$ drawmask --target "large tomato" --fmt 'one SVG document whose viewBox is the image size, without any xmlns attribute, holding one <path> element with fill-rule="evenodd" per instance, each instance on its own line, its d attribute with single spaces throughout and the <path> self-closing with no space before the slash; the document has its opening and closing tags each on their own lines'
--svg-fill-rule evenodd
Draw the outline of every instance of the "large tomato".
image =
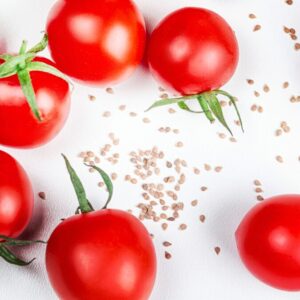
<svg viewBox="0 0 300 300">
<path fill-rule="evenodd" d="M 178 10 L 167 16 L 155 29 L 152 34 L 149 46 L 148 57 L 150 68 L 153 74 L 165 87 L 173 89 L 183 95 L 192 95 L 217 89 L 224 85 L 232 76 L 237 66 L 239 54 L 237 41 L 234 32 L 225 20 L 217 14 L 207 9 L 190 7 Z"/>
<path fill-rule="evenodd" d="M 31 218 L 33 209 L 34 200 L 31 184 L 26 173 L 19 163 L 12 157 L 6 153 L 0 150 L 0 235 L 2 235 L 14 238 L 21 234 L 27 226 Z"/>
<path fill-rule="evenodd" d="M 236 240 L 239 253 L 246 267 L 258 278 L 267 284 L 279 289 L 294 291 L 300 291 L 300 195 L 285 195 L 271 198 L 254 207 L 245 217 L 241 223 L 236 233 Z"/>
<path fill-rule="evenodd" d="M 68 116 L 70 104 L 70 93 L 69 84 L 62 79 L 48 73 L 37 71 L 31 71 L 30 75 L 35 93 L 37 105 L 42 119 L 40 122 L 34 115 L 23 92 L 19 81 L 17 75 L 4 78 L 0 78 L 0 118 L 1 122 L 0 131 L 0 144 L 13 147 L 28 148 L 36 147 L 44 144 L 48 142 L 57 135 L 62 128 Z M 32 61 L 46 63 L 53 66 L 54 64 L 46 58 L 37 57 Z"/>
<path fill-rule="evenodd" d="M 150 236 L 143 224 L 136 218 L 127 212 L 106 208 L 112 196 L 112 184 L 108 176 L 95 166 L 92 167 L 100 172 L 110 193 L 110 197 L 103 209 L 95 212 L 86 197 L 85 192 L 79 179 L 67 161 L 68 168 L 79 200 L 81 214 L 76 215 L 62 221 L 54 231 L 49 239 L 46 252 L 46 265 L 50 281 L 59 298 L 65 300 L 71 300 L 75 299 L 82 300 L 148 300 L 154 284 L 156 273 L 156 257 L 154 247 Z"/>
<path fill-rule="evenodd" d="M 51 11 L 48 20 L 47 29 L 51 54 L 59 69 L 68 75 L 84 83 L 95 85 L 105 85 L 117 83 L 127 78 L 135 69 L 142 59 L 144 51 L 146 34 L 144 21 L 142 16 L 134 4 L 131 0 L 103 0 L 99 1 L 91 0 L 58 0 Z"/>
</svg>

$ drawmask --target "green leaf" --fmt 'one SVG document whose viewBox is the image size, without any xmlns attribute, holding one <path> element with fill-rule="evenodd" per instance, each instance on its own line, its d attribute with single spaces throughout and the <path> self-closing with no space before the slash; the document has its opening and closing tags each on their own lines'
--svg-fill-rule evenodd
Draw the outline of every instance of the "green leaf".
<svg viewBox="0 0 300 300">
<path fill-rule="evenodd" d="M 35 259 L 35 258 L 27 262 L 22 260 L 12 253 L 10 250 L 3 246 L 0 246 L 0 256 L 7 262 L 14 265 L 21 266 L 26 266 L 32 263 Z"/>
<path fill-rule="evenodd" d="M 80 209 L 82 213 L 86 213 L 90 212 L 94 210 L 87 199 L 85 190 L 80 179 L 71 165 L 69 161 L 66 156 L 62 153 L 63 158 L 64 158 L 67 169 L 69 173 L 70 177 L 72 183 L 77 196 L 78 201 L 80 206 Z"/>
<path fill-rule="evenodd" d="M 203 95 L 199 95 L 197 98 L 198 102 L 202 109 L 205 114 L 205 115 L 207 118 L 211 123 L 215 120 L 210 110 L 207 102 L 204 96 Z"/>
<path fill-rule="evenodd" d="M 36 45 L 26 52 L 29 53 L 35 53 L 35 54 L 42 51 L 47 47 L 48 43 L 48 35 L 46 34 L 45 33 L 41 41 Z"/>
<path fill-rule="evenodd" d="M 69 81 L 68 77 L 64 75 L 64 74 L 54 67 L 43 62 L 33 61 L 28 63 L 27 64 L 27 69 L 29 72 L 38 71 L 47 73 L 53 75 L 66 81 L 66 82 L 70 82 Z"/>
<path fill-rule="evenodd" d="M 96 170 L 101 176 L 107 188 L 109 195 L 108 199 L 103 208 L 104 209 L 106 209 L 112 198 L 113 194 L 113 185 L 111 180 L 107 173 L 98 167 L 93 165 L 90 165 L 86 164 L 86 166 L 90 167 Z"/>
<path fill-rule="evenodd" d="M 39 111 L 38 106 L 36 100 L 35 93 L 32 84 L 30 75 L 27 69 L 23 69 L 23 70 L 18 71 L 18 77 L 24 94 L 32 111 L 36 117 L 41 123 L 42 120 Z"/>
</svg>

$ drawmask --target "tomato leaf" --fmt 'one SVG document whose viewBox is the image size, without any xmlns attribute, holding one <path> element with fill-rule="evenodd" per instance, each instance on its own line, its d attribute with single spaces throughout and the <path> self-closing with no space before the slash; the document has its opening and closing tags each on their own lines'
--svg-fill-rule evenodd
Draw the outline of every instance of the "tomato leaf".
<svg viewBox="0 0 300 300">
<path fill-rule="evenodd" d="M 3 246 L 0 246 L 0 256 L 7 262 L 14 265 L 21 266 L 26 266 L 32 263 L 35 259 L 35 258 L 27 262 L 19 258 L 15 255 L 7 248 Z"/>
<path fill-rule="evenodd" d="M 31 78 L 29 73 L 27 69 L 26 68 L 17 72 L 18 76 L 18 77 L 24 94 L 32 111 L 36 117 L 41 123 L 42 120 L 39 111 L 38 106 L 36 100 L 35 93 L 32 84 Z"/>
<path fill-rule="evenodd" d="M 66 156 L 62 154 L 63 157 L 72 183 L 79 203 L 81 212 L 83 213 L 87 213 L 95 210 L 93 208 L 87 199 L 85 190 L 80 179 L 71 165 L 69 161 Z"/>
<path fill-rule="evenodd" d="M 86 166 L 90 167 L 96 170 L 101 176 L 106 186 L 109 193 L 109 195 L 108 199 L 103 208 L 104 209 L 106 209 L 112 198 L 113 194 L 113 185 L 111 180 L 107 173 L 98 167 L 93 165 L 90 165 L 86 164 Z"/>
</svg>

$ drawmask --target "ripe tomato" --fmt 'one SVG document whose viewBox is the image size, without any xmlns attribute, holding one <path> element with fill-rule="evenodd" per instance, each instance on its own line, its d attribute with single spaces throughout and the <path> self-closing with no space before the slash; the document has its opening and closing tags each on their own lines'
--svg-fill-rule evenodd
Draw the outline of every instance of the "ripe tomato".
<svg viewBox="0 0 300 300">
<path fill-rule="evenodd" d="M 68 75 L 84 83 L 94 85 L 102 85 L 113 84 L 122 81 L 132 74 L 135 69 L 142 59 L 144 51 L 146 34 L 144 21 L 142 16 L 134 4 L 131 0 L 104 0 L 100 1 L 88 0 L 74 0 L 70 1 L 62 0 L 58 0 L 50 13 L 46 29 L 49 37 L 49 43 L 51 54 L 59 69 Z"/>
<path fill-rule="evenodd" d="M 232 76 L 237 66 L 239 54 L 237 40 L 231 28 L 221 16 L 207 9 L 189 7 L 178 10 L 168 16 L 156 27 L 151 36 L 149 45 L 148 58 L 150 69 L 155 77 L 166 87 L 174 90 L 183 95 L 192 95 L 217 89 L 224 85 Z"/>
<path fill-rule="evenodd" d="M 66 164 L 80 205 L 78 209 L 81 213 L 64 220 L 54 231 L 49 239 L 46 251 L 46 267 L 50 281 L 59 298 L 66 300 L 76 299 L 81 300 L 148 300 L 154 284 L 156 273 L 156 256 L 151 237 L 142 223 L 132 215 L 123 211 L 106 208 L 112 197 L 113 189 L 112 182 L 106 173 L 95 166 L 90 166 L 100 173 L 109 191 L 109 197 L 103 209 L 95 212 L 87 199 L 82 183 L 65 157 Z"/>
<path fill-rule="evenodd" d="M 150 236 L 140 221 L 128 213 L 110 209 L 74 216 L 62 222 L 55 230 L 49 240 L 46 253 L 46 264 L 51 284 L 60 298 L 66 300 L 70 299 L 135 300 L 146 300 L 150 295 L 154 282 L 156 270 L 156 261 L 154 249 Z"/>
<path fill-rule="evenodd" d="M 300 291 L 300 200 L 300 195 L 285 195 L 271 198 L 254 207 L 245 217 L 241 223 L 236 233 L 236 240 L 239 253 L 246 267 L 259 279 L 267 284 L 279 289 L 291 291 Z"/>
<path fill-rule="evenodd" d="M 70 104 L 70 91 L 68 83 L 62 79 L 48 73 L 33 71 L 30 74 L 39 110 L 42 118 L 41 122 L 35 117 L 25 97 L 19 82 L 17 75 L 5 78 L 0 78 L 0 118 L 1 122 L 0 131 L 0 144 L 13 147 L 28 148 L 36 147 L 44 144 L 48 142 L 57 135 L 62 128 L 68 116 Z M 54 64 L 46 58 L 36 57 L 33 61 L 44 62 L 53 66 Z M 0 65 L 4 62 L 0 60 Z"/>
<path fill-rule="evenodd" d="M 0 235 L 2 235 L 14 238 L 21 234 L 27 226 L 31 218 L 34 204 L 33 198 L 34 200 L 31 184 L 24 170 L 18 162 L 12 157 L 6 153 L 0 150 L 0 223 Z"/>
</svg>

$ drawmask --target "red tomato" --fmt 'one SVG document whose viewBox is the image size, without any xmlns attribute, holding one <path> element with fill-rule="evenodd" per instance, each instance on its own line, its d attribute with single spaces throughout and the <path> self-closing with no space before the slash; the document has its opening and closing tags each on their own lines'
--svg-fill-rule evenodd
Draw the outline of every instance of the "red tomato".
<svg viewBox="0 0 300 300">
<path fill-rule="evenodd" d="M 279 289 L 291 291 L 300 291 L 300 195 L 285 195 L 271 198 L 254 207 L 245 217 L 241 223 L 236 233 L 236 240 L 239 253 L 246 267 L 259 279 L 267 284 Z"/>
<path fill-rule="evenodd" d="M 174 12 L 165 18 L 155 29 L 152 34 L 149 46 L 148 58 L 150 69 L 155 77 L 165 86 L 174 90 L 184 95 L 192 95 L 220 88 L 231 78 L 237 66 L 239 54 L 237 41 L 233 31 L 226 21 L 217 14 L 209 10 L 200 8 L 184 8 Z"/>
<path fill-rule="evenodd" d="M 30 74 L 42 120 L 40 123 L 32 112 L 24 95 L 18 79 L 17 75 L 6 78 L 0 79 L 0 118 L 1 122 L 0 131 L 0 144 L 10 146 L 24 148 L 30 148 L 42 145 L 48 142 L 57 135 L 62 128 L 68 116 L 70 104 L 70 92 L 68 83 L 63 80 L 48 73 L 40 72 L 31 72 Z M 37 57 L 33 61 L 39 61 L 54 65 L 52 62 L 45 58 Z"/>
<path fill-rule="evenodd" d="M 70 1 L 62 0 L 58 0 L 56 4 L 50 13 L 47 26 L 47 31 L 49 38 L 49 45 L 52 56 L 58 67 L 61 71 L 74 78 L 84 83 L 94 85 L 105 85 L 117 83 L 125 79 L 130 76 L 141 61 L 143 56 L 145 44 L 146 34 L 144 21 L 142 16 L 134 4 L 131 0 L 103 0 L 99 1 L 89 0 L 74 0 Z"/>
<path fill-rule="evenodd" d="M 65 220 L 55 229 L 48 242 L 46 253 L 46 266 L 51 283 L 60 299 L 69 300 L 73 299 L 84 300 L 144 300 L 148 299 L 154 284 L 156 272 L 156 257 L 151 237 L 141 222 L 129 213 L 117 210 L 105 209 L 104 210 L 77 215 Z"/>
<path fill-rule="evenodd" d="M 27 226 L 31 218 L 33 209 L 34 200 L 31 184 L 24 170 L 14 158 L 0 150 L 0 223 L 0 234 L 3 235 L 14 238 L 21 234 Z"/>
</svg>

